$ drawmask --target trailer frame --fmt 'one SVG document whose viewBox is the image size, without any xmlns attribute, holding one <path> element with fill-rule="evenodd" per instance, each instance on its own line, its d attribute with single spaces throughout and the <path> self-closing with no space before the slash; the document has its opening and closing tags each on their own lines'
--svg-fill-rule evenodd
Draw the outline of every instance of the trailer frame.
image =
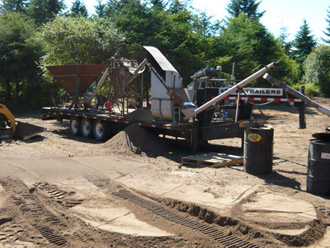
<svg viewBox="0 0 330 248">
<path fill-rule="evenodd" d="M 160 120 L 148 121 L 142 121 L 130 120 L 123 116 L 109 113 L 109 111 L 101 110 L 70 109 L 65 107 L 44 107 L 42 110 L 42 120 L 54 120 L 63 121 L 64 119 L 69 120 L 76 118 L 82 119 L 86 118 L 94 122 L 106 122 L 113 135 L 123 130 L 129 125 L 135 123 L 149 131 L 157 135 L 165 135 L 172 136 L 176 138 L 183 138 L 191 141 L 191 146 L 198 148 L 197 142 L 206 142 L 210 140 L 229 138 L 243 138 L 244 130 L 247 127 L 256 127 L 263 126 L 265 122 L 259 121 L 241 121 L 237 122 L 229 121 L 215 122 L 206 127 L 194 127 L 194 122 L 178 123 L 168 122 Z M 193 136 L 195 131 L 197 131 L 199 135 L 196 141 Z"/>
</svg>

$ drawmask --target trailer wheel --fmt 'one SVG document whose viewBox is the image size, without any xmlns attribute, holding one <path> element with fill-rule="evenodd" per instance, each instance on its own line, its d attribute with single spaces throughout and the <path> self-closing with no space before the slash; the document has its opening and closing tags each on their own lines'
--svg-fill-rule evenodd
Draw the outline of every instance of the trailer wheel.
<svg viewBox="0 0 330 248">
<path fill-rule="evenodd" d="M 71 134 L 75 136 L 79 136 L 81 133 L 81 119 L 79 118 L 74 117 L 70 119 L 70 130 Z"/>
<path fill-rule="evenodd" d="M 102 141 L 107 140 L 110 136 L 110 131 L 108 123 L 107 123 L 103 121 L 95 121 L 93 126 L 93 130 L 94 138 L 97 140 Z"/>
<path fill-rule="evenodd" d="M 93 124 L 91 120 L 87 118 L 83 118 L 81 121 L 80 127 L 81 129 L 81 133 L 83 137 L 90 138 L 93 136 Z"/>
</svg>

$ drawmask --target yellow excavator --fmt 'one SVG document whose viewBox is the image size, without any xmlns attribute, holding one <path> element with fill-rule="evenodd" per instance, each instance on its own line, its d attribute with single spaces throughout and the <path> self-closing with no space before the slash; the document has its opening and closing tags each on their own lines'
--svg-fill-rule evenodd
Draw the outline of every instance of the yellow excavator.
<svg viewBox="0 0 330 248">
<path fill-rule="evenodd" d="M 45 131 L 45 129 L 39 126 L 23 122 L 17 121 L 15 121 L 15 118 L 11 111 L 4 105 L 0 103 L 0 140 L 7 139 L 13 139 L 11 138 L 17 139 L 26 140 L 35 136 L 36 136 Z"/>
</svg>

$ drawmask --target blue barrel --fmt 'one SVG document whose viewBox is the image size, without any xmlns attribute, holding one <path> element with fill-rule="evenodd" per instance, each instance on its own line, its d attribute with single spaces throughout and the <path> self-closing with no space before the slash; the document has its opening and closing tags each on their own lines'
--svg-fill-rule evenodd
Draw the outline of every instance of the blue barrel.
<svg viewBox="0 0 330 248">
<path fill-rule="evenodd" d="M 307 192 L 317 195 L 324 196 L 330 196 L 330 141 L 326 140 L 312 139 L 309 144 L 308 162 L 307 175 Z"/>
</svg>

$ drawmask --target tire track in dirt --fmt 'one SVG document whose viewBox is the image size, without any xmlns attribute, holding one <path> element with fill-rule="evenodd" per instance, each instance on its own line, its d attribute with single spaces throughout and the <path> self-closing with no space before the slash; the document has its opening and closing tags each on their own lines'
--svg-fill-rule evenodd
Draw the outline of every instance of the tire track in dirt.
<svg viewBox="0 0 330 248">
<path fill-rule="evenodd" d="M 67 195 L 72 195 L 74 192 L 67 192 L 60 189 L 55 185 L 51 185 L 47 183 L 34 183 L 35 187 L 29 188 L 21 181 L 17 179 L 8 178 L 0 180 L 0 184 L 5 190 L 16 209 L 13 207 L 6 213 L 14 215 L 9 219 L 17 219 L 18 225 L 14 224 L 7 226 L 8 230 L 16 230 L 16 232 L 11 232 L 14 239 L 10 244 L 14 244 L 15 247 L 21 245 L 20 237 L 17 236 L 17 232 L 22 232 L 26 233 L 27 238 L 30 242 L 31 246 L 24 245 L 23 247 L 92 247 L 94 242 L 94 238 L 86 238 L 95 236 L 96 239 L 100 239 L 99 231 L 94 228 L 89 227 L 81 221 L 69 216 L 66 210 L 71 207 L 81 203 L 80 199 L 76 200 L 71 198 L 67 199 Z M 8 240 L 2 239 L 2 243 L 8 244 Z M 104 245 L 99 245 L 99 247 L 104 247 Z M 17 226 L 21 228 L 18 231 Z M 42 191 L 44 190 L 46 194 Z"/>
<path fill-rule="evenodd" d="M 64 237 L 59 231 L 62 228 L 67 226 L 59 220 L 60 219 L 46 208 L 41 202 L 39 198 L 35 195 L 31 193 L 27 187 L 22 181 L 14 180 L 1 180 L 0 182 L 3 187 L 11 196 L 11 198 L 19 209 L 24 217 L 28 220 L 29 224 L 39 231 L 41 235 L 51 243 L 57 246 L 61 246 L 66 245 L 67 241 Z M 49 228 L 50 225 L 53 228 Z"/>
<path fill-rule="evenodd" d="M 45 182 L 37 182 L 30 188 L 19 179 L 6 178 L 8 179 L 0 179 L 0 184 L 8 196 L 8 202 L 6 205 L 9 209 L 6 216 L 1 214 L 2 209 L 0 206 L 0 246 L 5 245 L 12 247 L 114 247 L 132 247 L 137 248 L 152 247 L 177 248 L 181 247 L 198 248 L 208 248 L 217 246 L 205 240 L 200 244 L 198 239 L 186 239 L 182 235 L 171 237 L 152 237 L 134 236 L 106 231 L 92 226 L 72 214 L 69 209 L 83 202 L 83 199 L 75 199 L 75 192 L 68 190 L 68 186 L 64 190 L 59 186 Z M 101 185 L 108 185 L 110 181 L 106 180 Z M 20 233 L 24 233 L 24 238 L 19 236 Z M 112 187 L 117 187 L 114 181 Z"/>
</svg>

